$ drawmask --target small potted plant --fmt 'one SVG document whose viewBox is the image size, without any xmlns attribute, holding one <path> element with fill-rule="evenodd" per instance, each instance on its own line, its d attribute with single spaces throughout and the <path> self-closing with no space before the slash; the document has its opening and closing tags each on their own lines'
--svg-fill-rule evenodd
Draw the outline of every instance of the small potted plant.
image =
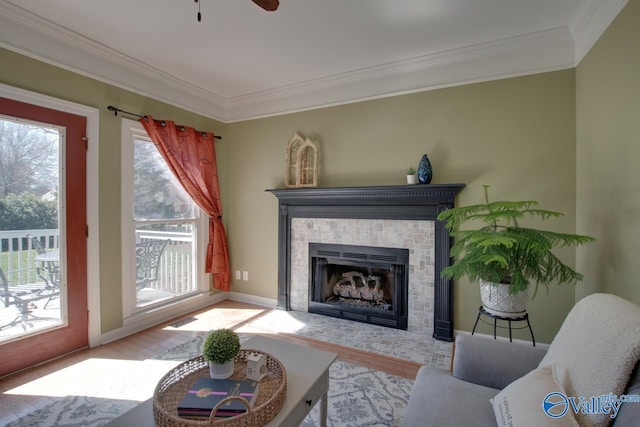
<svg viewBox="0 0 640 427">
<path fill-rule="evenodd" d="M 203 345 L 202 352 L 204 359 L 209 362 L 210 377 L 214 379 L 225 379 L 230 377 L 234 371 L 234 358 L 240 353 L 240 343 L 239 336 L 233 330 L 227 329 L 220 329 L 209 332 Z"/>
<path fill-rule="evenodd" d="M 414 167 L 412 166 L 410 166 L 407 170 L 407 184 L 416 184 L 416 171 Z"/>
<path fill-rule="evenodd" d="M 524 314 L 529 300 L 529 287 L 534 286 L 533 298 L 536 294 L 539 285 L 543 285 L 548 289 L 550 283 L 574 283 L 582 279 L 582 275 L 563 263 L 551 250 L 556 247 L 585 245 L 596 240 L 590 236 L 562 233 L 519 226 L 518 221 L 527 216 L 539 217 L 543 220 L 563 215 L 558 212 L 540 209 L 537 201 L 489 201 L 488 186 L 484 185 L 486 203 L 482 204 L 449 209 L 440 213 L 437 220 L 445 221 L 445 226 L 455 240 L 449 255 L 455 259 L 453 264 L 443 269 L 442 276 L 448 278 L 458 278 L 466 276 L 473 282 L 479 282 L 483 307 L 491 314 L 507 317 L 518 317 Z M 469 221 L 484 224 L 475 229 L 459 229 Z"/>
</svg>

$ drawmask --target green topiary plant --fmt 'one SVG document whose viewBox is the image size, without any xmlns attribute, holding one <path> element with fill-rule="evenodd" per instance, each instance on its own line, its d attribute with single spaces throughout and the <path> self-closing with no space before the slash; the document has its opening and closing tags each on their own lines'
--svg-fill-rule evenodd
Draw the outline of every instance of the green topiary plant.
<svg viewBox="0 0 640 427">
<path fill-rule="evenodd" d="M 415 175 L 416 173 L 415 167 L 411 166 L 407 169 L 407 175 Z"/>
<path fill-rule="evenodd" d="M 445 221 L 445 226 L 456 240 L 449 254 L 455 258 L 454 264 L 443 269 L 442 276 L 448 278 L 458 278 L 466 276 L 473 282 L 481 280 L 487 282 L 509 284 L 509 292 L 513 294 L 527 289 L 532 282 L 535 287 L 533 297 L 537 292 L 539 284 L 543 285 L 548 289 L 550 283 L 571 283 L 581 280 L 583 276 L 565 264 L 553 254 L 552 249 L 556 247 L 585 245 L 596 240 L 590 236 L 561 233 L 518 226 L 518 221 L 526 216 L 536 216 L 544 220 L 563 215 L 558 212 L 540 209 L 538 201 L 489 201 L 488 186 L 484 185 L 485 199 L 484 204 L 449 209 L 440 213 L 437 220 Z M 479 221 L 485 224 L 479 228 L 461 230 L 460 227 L 469 221 Z"/>
<path fill-rule="evenodd" d="M 209 332 L 206 338 L 202 350 L 203 358 L 207 361 L 220 364 L 223 364 L 235 358 L 240 352 L 240 342 L 239 337 L 233 330 L 227 329 L 220 329 Z"/>
</svg>

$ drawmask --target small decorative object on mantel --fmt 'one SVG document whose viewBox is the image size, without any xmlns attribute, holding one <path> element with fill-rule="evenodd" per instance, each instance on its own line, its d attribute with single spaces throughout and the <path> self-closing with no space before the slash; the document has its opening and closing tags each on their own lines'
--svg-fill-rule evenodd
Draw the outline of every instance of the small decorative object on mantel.
<svg viewBox="0 0 640 427">
<path fill-rule="evenodd" d="M 412 166 L 407 169 L 407 184 L 416 184 L 416 171 L 414 167 Z"/>
<path fill-rule="evenodd" d="M 288 142 L 287 147 L 285 165 L 285 188 L 317 187 L 318 169 L 318 146 L 308 138 L 304 138 L 296 132 Z"/>
<path fill-rule="evenodd" d="M 418 169 L 418 180 L 420 184 L 429 184 L 431 181 L 433 173 L 432 166 L 428 157 L 427 154 L 424 154 L 421 159 Z"/>
<path fill-rule="evenodd" d="M 247 368 L 246 373 L 247 379 L 260 382 L 267 374 L 266 359 L 266 355 L 261 353 L 253 352 L 247 355 Z"/>
<path fill-rule="evenodd" d="M 230 377 L 234 371 L 234 358 L 240 353 L 240 343 L 239 336 L 233 330 L 227 329 L 220 329 L 209 332 L 203 345 L 202 352 L 203 357 L 209 364 L 210 377 L 213 379 L 225 379 Z"/>
</svg>

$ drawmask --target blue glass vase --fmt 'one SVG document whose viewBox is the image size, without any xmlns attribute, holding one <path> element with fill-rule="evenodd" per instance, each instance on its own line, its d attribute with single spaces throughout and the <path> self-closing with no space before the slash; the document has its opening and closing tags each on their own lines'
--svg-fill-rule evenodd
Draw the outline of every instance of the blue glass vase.
<svg viewBox="0 0 640 427">
<path fill-rule="evenodd" d="M 424 154 L 421 159 L 419 165 L 417 174 L 418 176 L 418 180 L 420 184 L 429 184 L 431 181 L 433 173 L 432 166 L 427 154 Z"/>
</svg>

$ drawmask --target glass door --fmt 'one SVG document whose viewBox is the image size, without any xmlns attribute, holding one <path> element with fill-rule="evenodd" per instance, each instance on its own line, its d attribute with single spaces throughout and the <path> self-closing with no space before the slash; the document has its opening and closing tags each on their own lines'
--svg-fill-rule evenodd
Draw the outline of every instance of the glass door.
<svg viewBox="0 0 640 427">
<path fill-rule="evenodd" d="M 0 376 L 86 346 L 88 342 L 87 321 L 86 258 L 86 149 L 85 142 L 86 118 L 4 98 L 0 98 L 0 350 L 4 355 Z M 38 352 L 32 350 L 37 345 Z"/>
<path fill-rule="evenodd" d="M 65 296 L 61 291 L 60 246 L 65 243 L 60 234 L 61 212 L 60 198 L 64 196 L 60 183 L 60 150 L 64 141 L 64 129 L 44 124 L 0 116 L 0 216 L 0 291 L 2 298 L 0 309 L 0 342 L 9 341 L 63 325 L 67 322 Z"/>
</svg>

